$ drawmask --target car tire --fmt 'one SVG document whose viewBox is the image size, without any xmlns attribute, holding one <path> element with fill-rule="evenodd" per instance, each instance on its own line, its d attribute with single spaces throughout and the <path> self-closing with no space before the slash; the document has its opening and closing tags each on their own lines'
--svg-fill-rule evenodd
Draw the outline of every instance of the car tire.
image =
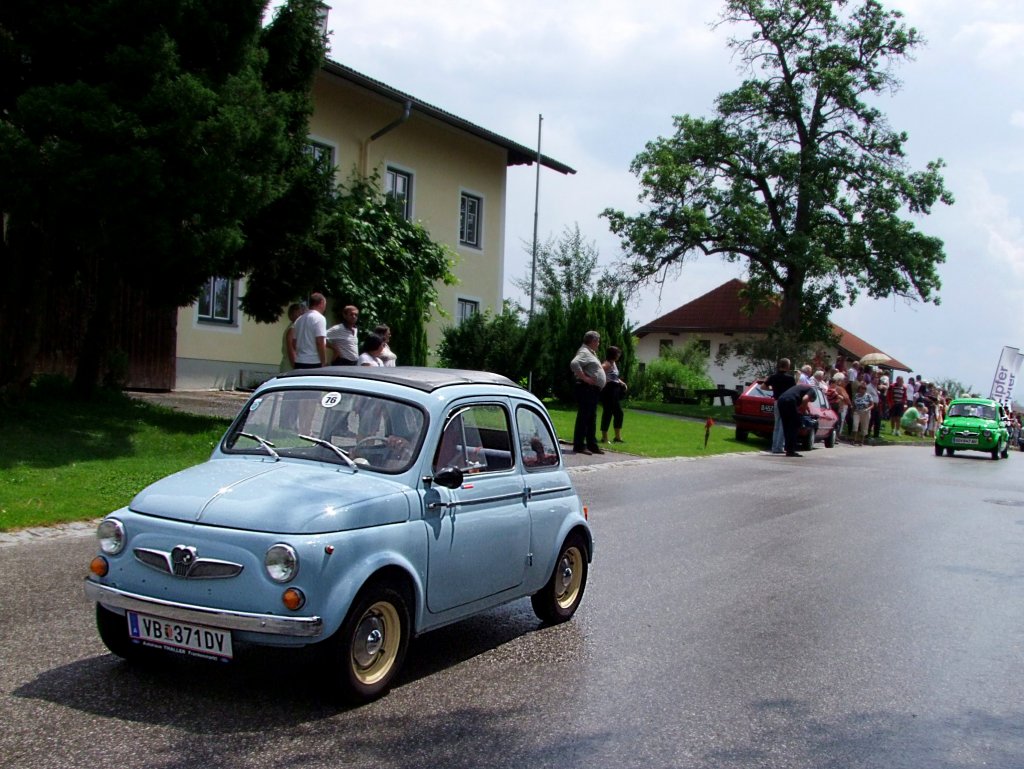
<svg viewBox="0 0 1024 769">
<path fill-rule="evenodd" d="M 576 611 L 582 599 L 586 587 L 589 569 L 588 549 L 585 538 L 580 533 L 572 533 L 566 539 L 560 551 L 550 578 L 543 588 L 531 597 L 533 609 L 538 618 L 548 624 L 557 624 L 569 620 Z"/>
<path fill-rule="evenodd" d="M 737 441 L 744 442 L 748 441 L 748 431 L 744 429 L 736 428 L 735 433 L 735 437 Z"/>
<path fill-rule="evenodd" d="M 811 451 L 813 448 L 813 446 L 815 435 L 813 431 L 811 431 L 805 436 L 801 440 L 801 450 L 806 451 Z"/>
<path fill-rule="evenodd" d="M 954 454 L 955 450 L 951 447 L 947 447 L 945 450 L 948 457 L 950 457 L 954 456 Z"/>
<path fill-rule="evenodd" d="M 1000 453 L 997 444 L 996 448 L 992 449 L 991 454 L 991 458 L 998 461 L 1000 457 Z"/>
<path fill-rule="evenodd" d="M 120 614 L 105 608 L 100 604 L 96 604 L 96 626 L 101 640 L 108 650 L 115 655 L 129 661 L 138 662 L 147 656 L 149 650 L 145 649 L 141 644 L 133 642 L 129 634 L 127 615 Z"/>
<path fill-rule="evenodd" d="M 344 700 L 355 703 L 369 702 L 386 694 L 402 666 L 408 647 L 411 624 L 408 601 L 404 593 L 394 585 L 383 581 L 366 585 L 355 598 L 345 620 L 326 648 L 330 675 L 340 687 L 340 695 Z"/>
<path fill-rule="evenodd" d="M 837 430 L 834 426 L 833 428 L 825 439 L 824 444 L 826 448 L 834 448 L 836 444 L 837 440 Z"/>
<path fill-rule="evenodd" d="M 942 456 L 943 452 L 943 447 L 935 443 L 934 447 L 934 451 L 936 456 Z"/>
</svg>

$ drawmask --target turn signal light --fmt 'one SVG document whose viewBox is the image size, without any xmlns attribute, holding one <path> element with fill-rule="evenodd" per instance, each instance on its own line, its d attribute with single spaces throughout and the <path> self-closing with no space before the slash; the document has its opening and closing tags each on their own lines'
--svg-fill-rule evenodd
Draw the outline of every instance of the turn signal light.
<svg viewBox="0 0 1024 769">
<path fill-rule="evenodd" d="M 305 603 L 305 596 L 298 588 L 288 588 L 282 595 L 282 601 L 287 609 L 294 611 L 301 609 Z"/>
<path fill-rule="evenodd" d="M 587 506 L 583 506 L 583 513 L 585 520 L 589 520 L 589 511 Z"/>
<path fill-rule="evenodd" d="M 95 576 L 104 577 L 109 573 L 109 565 L 106 559 L 101 556 L 97 556 L 90 562 L 90 570 Z"/>
</svg>

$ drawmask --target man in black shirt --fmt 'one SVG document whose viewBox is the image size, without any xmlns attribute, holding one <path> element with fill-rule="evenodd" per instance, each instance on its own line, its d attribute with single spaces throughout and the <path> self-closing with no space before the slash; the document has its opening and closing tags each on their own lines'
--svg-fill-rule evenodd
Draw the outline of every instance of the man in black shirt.
<svg viewBox="0 0 1024 769">
<path fill-rule="evenodd" d="M 785 453 L 787 457 L 802 457 L 796 450 L 798 446 L 800 423 L 800 408 L 810 400 L 810 394 L 814 387 L 805 385 L 795 385 L 784 392 L 775 399 L 776 411 L 782 423 L 785 437 Z"/>
<path fill-rule="evenodd" d="M 783 358 L 778 361 L 776 372 L 765 380 L 764 387 L 771 389 L 775 401 L 785 392 L 796 385 L 795 377 L 790 373 L 791 363 L 788 358 Z M 784 431 L 776 403 L 775 416 L 775 421 L 772 442 L 772 453 L 783 454 L 784 436 Z"/>
</svg>

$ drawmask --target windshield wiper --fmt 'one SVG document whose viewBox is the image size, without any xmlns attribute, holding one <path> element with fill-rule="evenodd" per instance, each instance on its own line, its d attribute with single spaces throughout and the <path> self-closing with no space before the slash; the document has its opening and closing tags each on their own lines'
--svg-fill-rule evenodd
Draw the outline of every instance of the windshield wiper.
<svg viewBox="0 0 1024 769">
<path fill-rule="evenodd" d="M 273 457 L 276 461 L 280 459 L 279 454 L 274 449 L 274 444 L 260 436 L 252 433 L 239 431 L 239 435 L 255 441 Z"/>
<path fill-rule="evenodd" d="M 311 442 L 317 445 L 323 446 L 332 450 L 350 467 L 354 470 L 358 472 L 358 465 L 352 460 L 347 452 L 339 447 L 328 441 L 314 436 L 299 434 L 298 437 Z"/>
</svg>

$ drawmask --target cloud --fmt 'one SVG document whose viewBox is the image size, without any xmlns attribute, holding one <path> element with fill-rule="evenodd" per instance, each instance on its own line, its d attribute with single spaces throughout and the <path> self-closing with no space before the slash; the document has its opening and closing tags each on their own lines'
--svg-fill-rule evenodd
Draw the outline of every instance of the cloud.
<svg viewBox="0 0 1024 769">
<path fill-rule="evenodd" d="M 987 254 L 997 269 L 1008 269 L 1016 278 L 1024 278 L 1024 222 L 1011 212 L 1011 203 L 1007 198 L 996 193 L 985 176 L 980 173 L 972 175 L 970 186 L 966 193 L 966 203 L 969 209 L 969 217 L 985 237 Z"/>
<path fill-rule="evenodd" d="M 1019 68 L 1024 62 L 1024 22 L 990 21 L 979 21 L 967 25 L 954 37 L 955 42 L 963 43 L 976 49 L 976 58 L 982 68 L 992 70 L 1003 70 L 1009 68 Z"/>
<path fill-rule="evenodd" d="M 1010 121 L 1011 125 L 1018 128 L 1024 128 L 1024 109 L 1020 109 L 1015 111 L 1011 114 Z"/>
</svg>

